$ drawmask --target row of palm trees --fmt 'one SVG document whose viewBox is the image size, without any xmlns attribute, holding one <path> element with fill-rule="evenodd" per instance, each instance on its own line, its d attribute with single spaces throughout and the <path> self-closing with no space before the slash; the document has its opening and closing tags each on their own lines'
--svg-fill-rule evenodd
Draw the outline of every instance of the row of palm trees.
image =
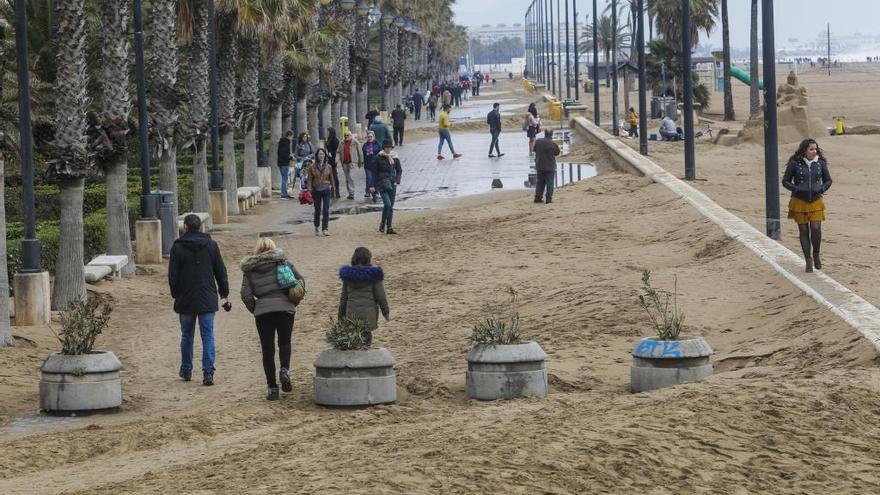
<svg viewBox="0 0 880 495">
<path fill-rule="evenodd" d="M 336 126 L 340 116 L 347 115 L 353 124 L 367 112 L 368 81 L 380 78 L 390 97 L 452 73 L 466 47 L 464 31 L 452 24 L 451 0 L 384 0 L 355 2 L 351 0 L 148 0 L 145 11 L 145 65 L 151 158 L 158 163 L 160 188 L 178 194 L 178 150 L 191 149 L 193 177 L 193 210 L 209 211 L 207 147 L 209 140 L 209 2 L 214 2 L 219 82 L 218 115 L 229 214 L 238 214 L 235 136 L 244 136 L 244 185 L 258 186 L 256 123 L 261 101 L 267 110 L 271 143 L 278 143 L 285 129 L 309 130 L 316 137 L 320 111 L 325 126 Z M 51 137 L 45 141 L 45 175 L 59 186 L 61 244 L 56 263 L 52 307 L 56 309 L 85 294 L 83 271 L 83 195 L 85 179 L 103 171 L 107 184 L 107 253 L 132 256 L 128 207 L 128 152 L 132 97 L 132 0 L 21 0 L 28 4 L 35 117 L 47 119 Z M 13 10 L 16 0 L 0 0 L 0 118 L 0 165 L 18 161 L 15 149 L 17 118 L 13 103 L 16 92 L 12 41 L 15 28 Z M 385 72 L 379 75 L 379 53 L 370 53 L 371 27 L 381 25 L 385 40 Z M 267 157 L 273 166 L 277 154 L 271 149 Z M 134 274 L 133 262 L 124 269 L 124 275 Z M 0 313 L 0 329 L 7 321 Z M 392 22 L 381 23 L 379 14 Z M 0 307 L 7 300 L 0 295 Z"/>
</svg>

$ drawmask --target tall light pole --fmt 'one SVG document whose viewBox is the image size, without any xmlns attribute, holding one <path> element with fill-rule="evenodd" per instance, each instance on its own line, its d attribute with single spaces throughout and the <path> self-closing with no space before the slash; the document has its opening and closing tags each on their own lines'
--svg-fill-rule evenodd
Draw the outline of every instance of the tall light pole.
<svg viewBox="0 0 880 495">
<path fill-rule="evenodd" d="M 600 126 L 600 105 L 599 98 L 598 75 L 598 46 L 597 33 L 598 29 L 597 24 L 597 0 L 593 0 L 593 9 L 592 32 L 593 38 L 592 42 L 593 50 L 593 72 L 592 76 L 593 82 L 594 110 L 594 122 L 596 126 Z"/>
<path fill-rule="evenodd" d="M 25 237 L 22 243 L 22 265 L 19 272 L 26 273 L 37 273 L 42 271 L 40 264 L 41 248 L 40 241 L 36 238 L 35 227 L 36 220 L 33 157 L 33 147 L 30 100 L 30 84 L 28 62 L 27 18 L 25 0 L 16 0 L 15 6 L 16 32 L 15 42 L 16 46 L 19 114 L 19 131 L 22 177 L 22 200 L 24 213 L 25 231 Z"/>
<path fill-rule="evenodd" d="M 569 4 L 568 0 L 565 0 L 565 21 L 566 43 L 566 54 L 565 58 L 566 62 L 565 69 L 566 93 L 566 98 L 571 99 L 570 80 L 570 43 L 569 20 Z"/>
<path fill-rule="evenodd" d="M 693 85 L 691 61 L 691 23 L 690 0 L 681 0 L 682 14 L 682 69 L 684 100 L 684 126 L 685 148 L 685 180 L 695 180 L 696 176 L 695 167 L 694 133 L 693 124 Z"/>
<path fill-rule="evenodd" d="M 223 179 L 223 173 L 220 167 L 218 100 L 218 81 L 216 35 L 214 0 L 207 0 L 208 12 L 208 37 L 209 57 L 208 64 L 211 138 L 212 164 L 210 185 L 212 191 L 220 191 L 224 190 Z M 232 194 L 236 192 L 228 192 Z"/>
<path fill-rule="evenodd" d="M 557 79 L 556 68 L 551 66 L 556 65 L 555 59 L 556 49 L 556 37 L 554 32 L 555 26 L 555 20 L 553 10 L 553 0 L 548 0 L 550 27 L 549 33 L 550 37 L 550 63 L 552 71 L 551 74 L 551 80 L 553 88 L 552 91 L 553 94 L 558 94 L 558 83 Z"/>
<path fill-rule="evenodd" d="M 578 41 L 577 18 L 578 14 L 577 9 L 577 0 L 572 0 L 573 27 L 574 49 L 574 76 L 575 96 L 575 100 L 579 100 L 579 54 Z"/>
<path fill-rule="evenodd" d="M 643 4 L 644 0 L 638 0 L 637 39 L 638 52 L 639 80 L 639 129 L 640 151 L 642 155 L 648 155 L 647 131 L 647 112 L 646 95 L 647 89 L 646 84 L 646 72 L 644 34 L 644 11 Z"/>
<path fill-rule="evenodd" d="M 768 236 L 777 240 L 781 237 L 780 218 L 778 156 L 776 90 L 775 56 L 774 10 L 773 0 L 762 0 L 762 20 L 764 89 L 765 93 L 764 104 L 765 178 L 766 227 Z"/>
<path fill-rule="evenodd" d="M 146 95 L 144 65 L 142 0 L 134 0 L 134 7 L 135 69 L 138 99 L 139 129 L 139 148 L 141 172 L 140 218 L 145 220 L 156 219 L 156 214 L 155 202 L 150 190 L 150 171 L 148 135 L 148 119 Z"/>
<path fill-rule="evenodd" d="M 557 85 L 558 89 L 558 94 L 561 99 L 562 95 L 563 73 L 562 66 L 562 54 L 561 31 L 562 23 L 561 18 L 560 0 L 557 0 L 556 5 L 556 16 L 557 24 L 556 22 L 557 42 L 556 47 L 557 61 L 558 81 Z"/>
<path fill-rule="evenodd" d="M 611 49 L 612 57 L 611 65 L 612 83 L 612 131 L 615 136 L 619 135 L 618 79 L 617 66 L 617 47 L 618 43 L 617 36 L 617 0 L 611 0 L 612 20 L 612 45 Z"/>
</svg>

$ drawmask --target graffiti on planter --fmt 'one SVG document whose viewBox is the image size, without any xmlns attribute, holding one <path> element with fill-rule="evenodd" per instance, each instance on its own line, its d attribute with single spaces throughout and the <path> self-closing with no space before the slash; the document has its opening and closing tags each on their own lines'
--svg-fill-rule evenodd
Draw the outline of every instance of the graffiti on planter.
<svg viewBox="0 0 880 495">
<path fill-rule="evenodd" d="M 681 358 L 680 342 L 676 341 L 663 341 L 646 339 L 641 342 L 635 350 L 635 354 L 638 356 L 646 356 L 658 358 Z"/>
</svg>

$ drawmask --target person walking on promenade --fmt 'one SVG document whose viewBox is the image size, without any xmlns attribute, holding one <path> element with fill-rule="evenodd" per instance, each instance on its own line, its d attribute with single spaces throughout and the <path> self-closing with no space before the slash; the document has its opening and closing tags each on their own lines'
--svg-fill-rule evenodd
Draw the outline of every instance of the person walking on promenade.
<svg viewBox="0 0 880 495">
<path fill-rule="evenodd" d="M 444 90 L 442 94 L 442 104 L 445 108 L 445 106 L 450 106 L 452 102 L 452 93 L 448 86 Z"/>
<path fill-rule="evenodd" d="M 793 219 L 798 225 L 800 243 L 804 254 L 807 272 L 813 272 L 813 268 L 822 270 L 822 264 L 819 256 L 821 244 L 821 222 L 825 220 L 825 208 L 822 195 L 833 185 L 827 163 L 817 142 L 812 139 L 805 139 L 800 144 L 796 152 L 790 157 L 785 169 L 781 184 L 792 193 L 789 203 L 788 218 Z"/>
<path fill-rule="evenodd" d="M 378 107 L 374 107 L 366 113 L 365 118 L 367 121 L 367 130 L 371 127 L 374 122 L 375 118 L 380 115 Z"/>
<path fill-rule="evenodd" d="M 431 122 L 434 122 L 436 119 L 436 111 L 438 100 L 436 95 L 432 93 L 428 98 L 428 103 L 427 101 L 428 109 L 428 115 Z"/>
<path fill-rule="evenodd" d="M 399 103 L 391 113 L 391 117 L 393 126 L 393 137 L 394 145 L 397 146 L 403 145 L 404 131 L 404 126 L 406 118 L 406 111 L 402 109 L 401 105 Z"/>
<path fill-rule="evenodd" d="M 414 120 L 419 121 L 421 117 L 421 110 L 424 103 L 424 97 L 418 89 L 412 96 L 413 101 L 414 111 Z"/>
<path fill-rule="evenodd" d="M 542 203 L 542 197 L 545 197 L 544 203 L 549 205 L 552 201 L 556 172 L 556 156 L 560 155 L 560 148 L 552 138 L 553 134 L 552 128 L 545 131 L 545 137 L 537 140 L 534 146 L 537 180 L 534 203 Z"/>
<path fill-rule="evenodd" d="M 191 381 L 193 366 L 193 350 L 195 326 L 198 321 L 202 346 L 202 357 L 203 385 L 210 386 L 214 384 L 215 360 L 214 317 L 219 308 L 218 297 L 227 299 L 229 294 L 227 271 L 218 246 L 208 235 L 201 232 L 201 221 L 198 215 L 190 214 L 184 218 L 184 234 L 173 243 L 170 253 L 168 277 L 171 296 L 174 300 L 173 310 L 178 313 L 181 330 L 180 350 L 181 354 L 181 364 L 178 375 L 185 381 Z"/>
<path fill-rule="evenodd" d="M 300 179 L 303 175 L 303 168 L 305 160 L 311 160 L 314 158 L 315 150 L 310 140 L 310 136 L 305 132 L 301 132 L 298 137 L 295 155 L 296 161 L 294 179 Z"/>
<path fill-rule="evenodd" d="M 334 186 L 334 198 L 339 199 L 340 198 L 338 174 L 336 153 L 339 148 L 339 141 L 335 129 L 331 127 L 327 127 L 327 137 L 325 141 L 325 148 L 327 152 L 328 158 L 331 168 Z"/>
<path fill-rule="evenodd" d="M 449 105 L 444 105 L 441 110 L 439 117 L 438 128 L 439 139 L 437 160 L 442 160 L 445 158 L 442 154 L 443 145 L 444 141 L 448 143 L 449 148 L 453 155 L 454 160 L 462 156 L 463 155 L 455 153 L 451 138 L 450 129 L 451 127 L 449 115 L 450 108 Z"/>
<path fill-rule="evenodd" d="M 261 237 L 258 241 L 253 255 L 247 256 L 241 260 L 240 267 L 243 273 L 240 295 L 244 305 L 254 316 L 261 347 L 263 368 L 268 386 L 267 400 L 279 400 L 278 380 L 284 392 L 292 392 L 290 372 L 290 366 L 292 347 L 291 341 L 296 307 L 291 301 L 289 295 L 290 288 L 279 288 L 277 273 L 279 267 L 288 266 L 296 279 L 303 283 L 305 279 L 269 237 Z M 280 370 L 276 382 L 275 349 L 276 334 L 278 345 Z"/>
<path fill-rule="evenodd" d="M 534 148 L 537 135 L 540 131 L 540 126 L 541 122 L 537 111 L 535 103 L 530 103 L 526 114 L 524 123 L 529 141 L 529 152 L 531 156 L 534 152 Z"/>
<path fill-rule="evenodd" d="M 639 117 L 634 108 L 630 107 L 628 115 L 627 120 L 630 126 L 628 130 L 628 137 L 633 138 L 639 137 L 638 131 Z"/>
<path fill-rule="evenodd" d="M 387 139 L 392 139 L 391 133 L 388 127 L 384 122 L 381 116 L 377 116 L 374 120 L 372 125 L 370 126 L 369 130 L 373 131 L 376 139 L 379 143 L 383 143 Z"/>
<path fill-rule="evenodd" d="M 346 188 L 348 193 L 347 199 L 351 200 L 354 199 L 354 182 L 352 176 L 352 167 L 356 164 L 358 168 L 363 167 L 363 152 L 360 144 L 353 136 L 350 130 L 346 130 L 343 141 L 340 144 L 336 153 L 337 159 L 341 163 L 345 179 Z M 337 191 L 337 198 L 339 196 Z"/>
<path fill-rule="evenodd" d="M 379 231 L 388 234 L 397 234 L 392 227 L 393 211 L 396 195 L 396 188 L 400 183 L 402 175 L 402 169 L 398 155 L 393 150 L 393 145 L 391 140 L 386 140 L 383 144 L 383 150 L 379 153 L 375 178 L 375 189 L 381 196 L 383 203 L 383 209 L 380 224 Z"/>
<path fill-rule="evenodd" d="M 384 276 L 382 268 L 371 264 L 371 252 L 365 247 L 357 247 L 354 252 L 351 261 L 351 265 L 340 267 L 339 276 L 343 282 L 337 314 L 338 318 L 346 317 L 364 322 L 367 330 L 367 346 L 372 345 L 373 332 L 378 328 L 378 317 L 380 310 L 386 321 L 391 321 L 391 316 L 383 282 Z"/>
<path fill-rule="evenodd" d="M 375 190 L 375 175 L 378 162 L 378 156 L 382 149 L 380 144 L 375 138 L 373 131 L 367 132 L 367 142 L 362 146 L 365 175 L 366 179 L 365 193 L 364 198 L 372 198 L 372 202 L 375 203 L 378 201 L 378 196 Z"/>
<path fill-rule="evenodd" d="M 500 152 L 499 143 L 499 137 L 502 125 L 500 112 L 499 110 L 500 104 L 496 102 L 493 105 L 493 110 L 488 113 L 487 118 L 487 123 L 489 127 L 491 138 L 488 157 L 492 158 L 496 156 L 493 151 L 497 152 L 497 156 L 501 157 L 505 155 Z"/>
<path fill-rule="evenodd" d="M 288 193 L 289 170 L 292 163 L 295 166 L 294 132 L 289 129 L 285 136 L 278 142 L 277 159 L 277 165 L 281 174 L 280 197 L 281 200 L 290 200 Z"/>
<path fill-rule="evenodd" d="M 329 222 L 329 210 L 331 199 L 334 195 L 334 187 L 331 166 L 326 151 L 322 147 L 316 151 L 314 162 L 307 169 L 307 187 L 313 198 L 314 204 L 314 216 L 315 236 L 320 235 L 329 236 L 328 224 Z"/>
</svg>

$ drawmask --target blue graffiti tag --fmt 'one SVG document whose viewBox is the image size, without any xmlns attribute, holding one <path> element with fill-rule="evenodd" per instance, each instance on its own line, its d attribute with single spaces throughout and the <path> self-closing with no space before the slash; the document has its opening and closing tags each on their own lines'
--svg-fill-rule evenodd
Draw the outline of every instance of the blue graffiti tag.
<svg viewBox="0 0 880 495">
<path fill-rule="evenodd" d="M 661 358 L 681 358 L 680 342 L 676 341 L 663 341 L 648 339 L 644 339 L 637 347 L 634 354 L 638 356 Z"/>
</svg>

